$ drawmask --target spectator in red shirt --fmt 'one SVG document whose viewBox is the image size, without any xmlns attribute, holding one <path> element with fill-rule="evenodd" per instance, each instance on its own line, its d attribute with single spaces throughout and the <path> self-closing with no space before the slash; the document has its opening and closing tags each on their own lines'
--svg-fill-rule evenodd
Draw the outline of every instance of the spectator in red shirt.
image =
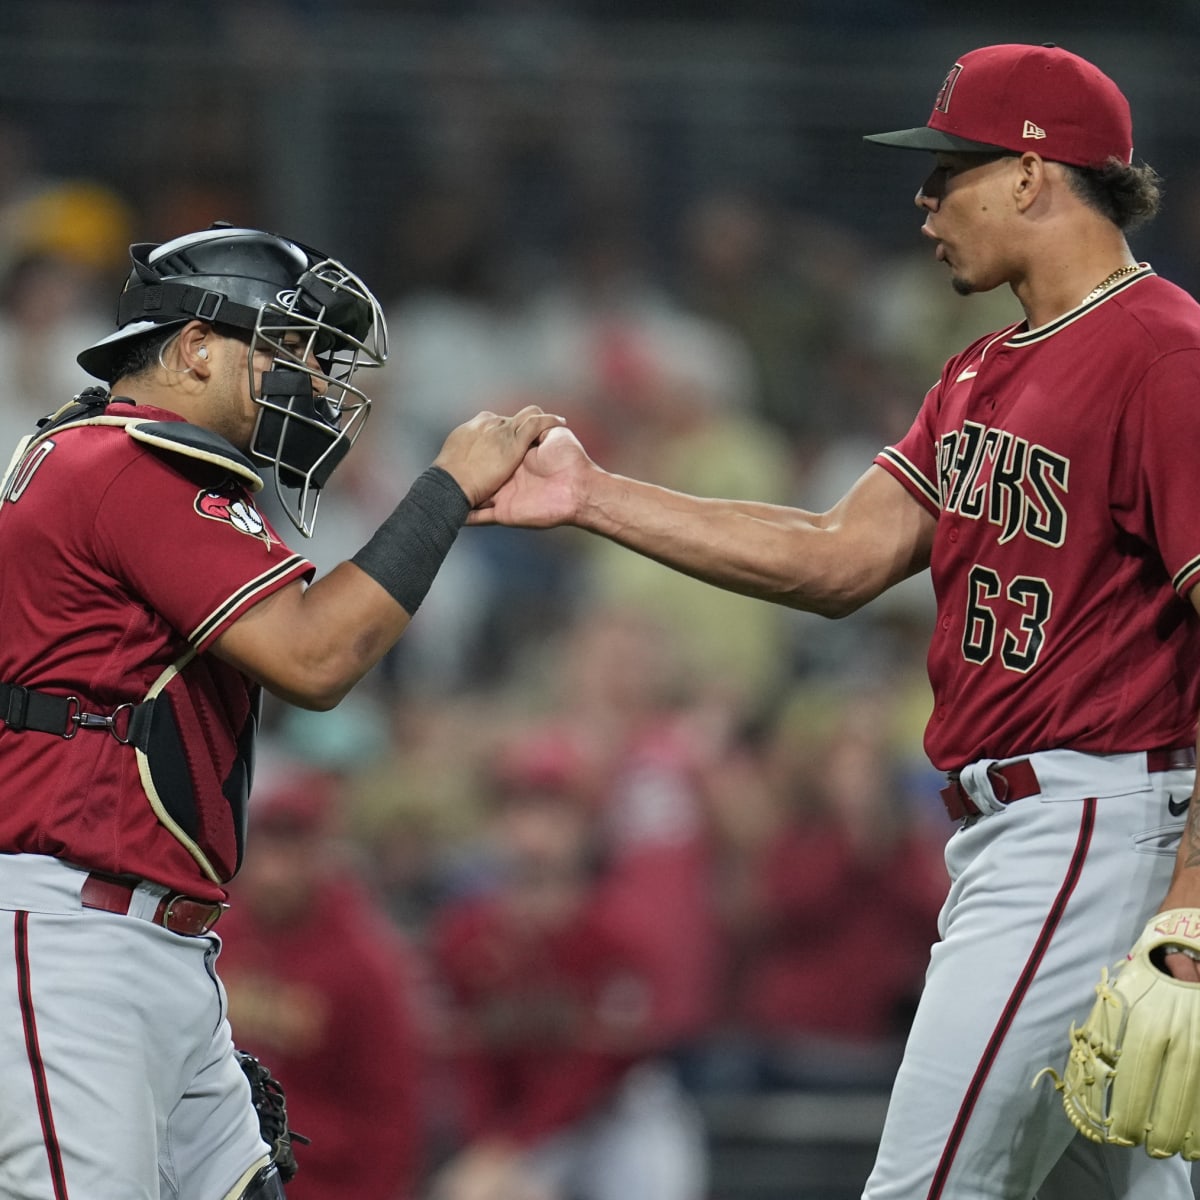
<svg viewBox="0 0 1200 1200">
<path fill-rule="evenodd" d="M 598 808 L 608 868 L 598 880 L 607 917 L 639 950 L 653 975 L 660 1033 L 681 1054 L 710 1027 L 715 1011 L 720 940 L 712 904 L 710 838 L 703 781 L 721 737 L 712 731 L 705 686 L 691 672 L 670 629 L 638 608 L 619 604 L 601 604 L 587 611 L 559 645 L 554 725 L 586 761 Z"/>
<path fill-rule="evenodd" d="M 300 1172 L 288 1186 L 288 1200 L 406 1200 L 416 1194 L 424 1165 L 426 1136 L 422 1115 L 425 1058 L 415 956 L 355 879 L 338 852 L 333 826 L 338 783 L 330 777 L 310 770 L 288 771 L 257 789 L 250 811 L 256 853 L 236 879 L 235 902 L 222 925 L 222 976 L 229 994 L 231 1022 L 236 1045 L 260 1058 L 285 1087 L 291 1126 L 312 1140 L 296 1149 Z"/>
<path fill-rule="evenodd" d="M 726 838 L 728 852 L 740 862 L 724 873 L 722 899 L 730 954 L 727 1023 L 734 1036 L 723 1044 L 715 1038 L 707 1057 L 707 1086 L 890 1086 L 919 991 L 930 945 L 937 939 L 937 916 L 946 892 L 941 840 L 910 812 L 899 780 L 887 713 L 870 699 L 859 697 L 841 705 L 826 703 L 822 727 L 798 743 L 795 729 L 781 727 L 765 752 L 764 787 L 740 792 L 737 838 Z M 750 820 L 739 810 L 756 800 L 757 818 Z"/>
<path fill-rule="evenodd" d="M 704 1170 L 702 1136 L 693 1108 L 659 1058 L 664 1033 L 653 971 L 641 947 L 611 921 L 599 889 L 606 870 L 593 797 L 586 793 L 569 743 L 557 738 L 524 742 L 502 757 L 492 780 L 496 886 L 448 905 L 435 925 L 431 942 L 437 976 L 446 992 L 447 1038 L 461 1094 L 461 1149 L 438 1174 L 433 1194 L 439 1200 L 698 1200 L 703 1194 Z"/>
</svg>

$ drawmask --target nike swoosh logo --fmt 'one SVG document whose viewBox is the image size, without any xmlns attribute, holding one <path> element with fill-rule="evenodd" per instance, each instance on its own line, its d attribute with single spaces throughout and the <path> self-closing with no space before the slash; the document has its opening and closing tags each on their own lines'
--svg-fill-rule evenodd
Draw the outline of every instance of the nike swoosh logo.
<svg viewBox="0 0 1200 1200">
<path fill-rule="evenodd" d="M 1171 815 L 1175 817 L 1181 816 L 1188 810 L 1190 802 L 1190 797 L 1179 801 L 1172 798 L 1168 800 L 1168 809 Z"/>
<path fill-rule="evenodd" d="M 973 378 L 978 374 L 977 370 L 966 368 L 957 377 L 956 382 L 962 382 Z"/>
</svg>

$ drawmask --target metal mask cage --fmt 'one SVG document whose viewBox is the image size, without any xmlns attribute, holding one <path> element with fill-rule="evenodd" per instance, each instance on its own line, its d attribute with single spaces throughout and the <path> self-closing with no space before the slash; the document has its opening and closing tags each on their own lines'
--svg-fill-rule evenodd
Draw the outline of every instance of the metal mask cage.
<svg viewBox="0 0 1200 1200">
<path fill-rule="evenodd" d="M 353 382 L 358 369 L 382 366 L 387 356 L 386 322 L 377 300 L 361 280 L 336 261 L 328 258 L 307 270 L 294 288 L 284 289 L 258 312 L 247 361 L 252 396 L 261 409 L 250 454 L 274 467 L 275 493 L 285 514 L 304 536 L 312 536 L 322 487 L 364 428 L 372 400 Z M 268 356 L 272 365 L 256 379 L 257 354 Z"/>
</svg>

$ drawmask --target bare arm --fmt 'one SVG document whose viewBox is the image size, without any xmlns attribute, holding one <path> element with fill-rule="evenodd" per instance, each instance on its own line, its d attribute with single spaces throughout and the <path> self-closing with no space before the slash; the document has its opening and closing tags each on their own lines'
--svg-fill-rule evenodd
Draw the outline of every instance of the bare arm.
<svg viewBox="0 0 1200 1200">
<path fill-rule="evenodd" d="M 255 605 L 213 642 L 212 651 L 286 701 L 305 708 L 331 709 L 383 656 L 405 631 L 412 614 L 382 585 L 353 562 L 344 562 L 306 588 L 301 581 L 288 585 Z M 562 419 L 531 405 L 510 418 L 483 412 L 451 432 L 433 465 L 451 474 L 471 505 L 492 494 L 524 456 L 531 443 Z"/>
<path fill-rule="evenodd" d="M 286 586 L 250 609 L 213 643 L 213 652 L 284 700 L 300 707 L 324 710 L 334 707 L 363 675 L 378 662 L 403 633 L 412 617 L 383 588 L 353 564 L 345 561 L 307 587 L 300 581 Z"/>
<path fill-rule="evenodd" d="M 936 520 L 891 476 L 873 465 L 835 507 L 822 515 L 777 505 L 696 497 L 605 472 L 589 459 L 573 435 L 560 428 L 546 435 L 488 504 L 472 513 L 470 522 L 544 527 L 569 524 L 594 532 L 683 573 L 728 590 L 832 617 L 847 615 L 894 584 L 927 566 Z"/>
</svg>

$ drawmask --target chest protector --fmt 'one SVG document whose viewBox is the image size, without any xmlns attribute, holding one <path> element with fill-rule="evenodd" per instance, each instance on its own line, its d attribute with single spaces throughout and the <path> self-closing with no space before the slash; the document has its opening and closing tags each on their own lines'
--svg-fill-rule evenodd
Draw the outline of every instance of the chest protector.
<svg viewBox="0 0 1200 1200">
<path fill-rule="evenodd" d="M 249 795 L 253 774 L 255 740 L 261 712 L 262 690 L 230 666 L 190 648 L 155 680 L 144 697 L 106 714 L 87 712 L 81 699 L 36 691 L 12 682 L 0 682 L 0 717 L 8 730 L 28 730 L 72 739 L 84 731 L 107 732 L 135 755 L 142 788 L 159 822 L 186 848 L 208 879 L 225 884 L 239 869 L 245 847 Z M 22 467 L 45 438 L 84 426 L 109 426 L 159 450 L 202 461 L 235 478 L 253 493 L 264 483 L 249 460 L 222 437 L 188 423 L 109 415 L 110 396 L 91 388 L 39 424 L 39 430 L 20 442 L 0 487 L 0 508 L 20 483 Z"/>
</svg>

